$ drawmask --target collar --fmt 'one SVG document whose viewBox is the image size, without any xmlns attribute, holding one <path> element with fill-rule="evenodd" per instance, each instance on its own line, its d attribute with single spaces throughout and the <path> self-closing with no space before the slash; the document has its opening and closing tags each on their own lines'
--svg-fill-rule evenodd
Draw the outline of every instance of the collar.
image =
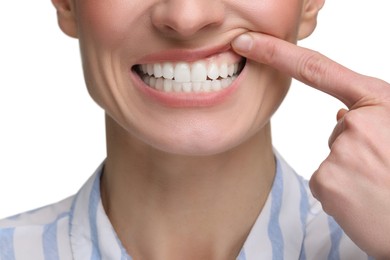
<svg viewBox="0 0 390 260">
<path fill-rule="evenodd" d="M 77 194 L 73 203 L 70 214 L 70 238 L 73 257 L 76 260 L 81 260 L 90 259 L 94 260 L 100 259 L 105 260 L 111 259 L 132 260 L 127 254 L 115 232 L 104 210 L 101 199 L 100 188 L 100 177 L 103 171 L 103 165 L 102 163 Z"/>
<path fill-rule="evenodd" d="M 276 163 L 276 173 L 273 185 L 269 196 L 244 245 L 237 260 L 274 259 L 300 259 L 305 235 L 305 227 L 310 208 L 307 182 L 297 175 L 294 171 L 285 161 L 277 151 L 274 151 Z"/>
<path fill-rule="evenodd" d="M 262 211 L 255 223 L 237 259 L 242 260 L 269 259 L 299 259 L 304 237 L 304 226 L 309 210 L 307 188 L 306 182 L 296 175 L 279 154 L 275 150 L 276 170 L 275 179 L 270 193 Z M 75 260 L 96 259 L 114 259 L 129 260 L 133 259 L 127 253 L 117 236 L 102 206 L 100 190 L 100 177 L 103 171 L 102 163 L 95 172 L 76 195 L 70 213 L 70 227 L 69 232 L 73 256 Z"/>
</svg>

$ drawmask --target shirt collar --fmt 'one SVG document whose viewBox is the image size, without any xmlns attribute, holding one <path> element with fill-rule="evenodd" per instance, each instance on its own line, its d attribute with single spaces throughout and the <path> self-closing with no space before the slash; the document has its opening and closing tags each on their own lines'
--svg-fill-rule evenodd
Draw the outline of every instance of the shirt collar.
<svg viewBox="0 0 390 260">
<path fill-rule="evenodd" d="M 279 154 L 275 151 L 276 165 L 276 176 L 271 191 L 262 211 L 255 223 L 237 259 L 242 260 L 267 259 L 299 259 L 304 237 L 304 225 L 309 207 L 305 204 L 307 197 L 304 181 L 296 175 Z M 73 256 L 75 260 L 94 259 L 132 259 L 126 252 L 115 232 L 102 206 L 100 190 L 100 177 L 103 171 L 103 163 L 95 172 L 76 195 L 71 209 L 70 220 L 70 239 Z"/>
<path fill-rule="evenodd" d="M 265 204 L 246 241 L 238 258 L 240 260 L 271 259 L 300 259 L 305 232 L 305 226 L 309 208 L 307 190 L 307 183 L 299 176 L 294 171 L 284 160 L 277 151 L 275 151 L 276 173 L 273 185 Z"/>
<path fill-rule="evenodd" d="M 100 186 L 100 177 L 103 171 L 103 163 L 95 172 L 81 189 L 76 196 L 71 209 L 70 220 L 70 239 L 73 256 L 75 260 L 96 259 L 119 259 L 123 260 L 132 258 L 127 254 L 116 234 L 105 212 L 101 201 Z"/>
</svg>

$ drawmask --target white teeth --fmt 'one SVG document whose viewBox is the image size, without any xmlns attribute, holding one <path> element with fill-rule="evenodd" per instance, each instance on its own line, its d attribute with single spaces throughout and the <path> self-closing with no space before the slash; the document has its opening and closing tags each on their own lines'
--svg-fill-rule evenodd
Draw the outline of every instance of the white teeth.
<svg viewBox="0 0 390 260">
<path fill-rule="evenodd" d="M 159 78 L 163 76 L 162 68 L 161 64 L 157 63 L 156 64 L 155 63 L 153 67 L 154 71 L 154 77 Z"/>
<path fill-rule="evenodd" d="M 192 84 L 192 88 L 194 92 L 199 92 L 201 91 L 202 83 L 203 82 L 193 82 Z"/>
<path fill-rule="evenodd" d="M 141 67 L 142 72 L 147 73 L 147 64 L 142 64 Z"/>
<path fill-rule="evenodd" d="M 174 77 L 174 68 L 172 63 L 164 63 L 162 67 L 163 69 L 163 77 L 166 79 L 173 79 Z"/>
<path fill-rule="evenodd" d="M 182 83 L 182 90 L 187 93 L 191 92 L 192 90 L 192 83 L 190 82 L 185 82 L 187 83 Z"/>
<path fill-rule="evenodd" d="M 164 92 L 172 92 L 173 86 L 173 80 L 169 79 L 165 79 L 164 82 L 163 86 Z"/>
<path fill-rule="evenodd" d="M 238 71 L 238 64 L 234 64 L 234 73 L 232 74 L 236 74 Z"/>
<path fill-rule="evenodd" d="M 208 77 L 213 80 L 217 79 L 219 76 L 219 71 L 218 67 L 215 63 L 211 63 L 209 66 L 208 71 Z"/>
<path fill-rule="evenodd" d="M 150 64 L 143 64 L 139 66 L 142 80 L 151 87 L 163 92 L 181 92 L 185 93 L 196 92 L 206 92 L 217 91 L 229 87 L 235 79 L 239 68 L 239 63 L 229 64 L 225 62 L 218 64 L 209 61 L 208 66 L 206 61 L 198 61 L 193 63 L 181 62 L 174 64 L 169 62 Z"/>
<path fill-rule="evenodd" d="M 149 85 L 154 88 L 155 88 L 157 79 L 155 77 L 151 77 L 149 81 Z"/>
<path fill-rule="evenodd" d="M 236 76 L 231 77 L 226 79 L 216 80 L 208 80 L 201 82 L 176 82 L 175 80 L 159 78 L 158 79 L 150 76 L 145 75 L 143 79 L 146 84 L 155 89 L 164 92 L 182 92 L 186 93 L 195 92 L 210 92 L 219 91 L 222 89 L 229 87 L 236 78 Z"/>
<path fill-rule="evenodd" d="M 221 81 L 219 80 L 213 80 L 211 83 L 211 88 L 213 91 L 217 91 L 221 90 Z"/>
<path fill-rule="evenodd" d="M 226 78 L 228 77 L 228 65 L 225 63 L 221 64 L 221 65 L 219 69 L 219 73 L 220 77 L 225 79 Z"/>
<path fill-rule="evenodd" d="M 208 81 L 204 81 L 202 84 L 202 90 L 205 92 L 210 92 L 211 90 L 211 80 L 206 80 Z"/>
<path fill-rule="evenodd" d="M 176 92 L 181 92 L 182 90 L 182 83 L 175 81 L 173 81 L 173 90 Z"/>
<path fill-rule="evenodd" d="M 207 66 L 205 62 L 201 61 L 197 61 L 191 65 L 188 63 L 180 62 L 175 65 L 169 62 L 152 64 L 144 64 L 139 66 L 142 73 L 147 74 L 156 78 L 162 77 L 166 79 L 174 79 L 179 82 L 202 82 L 208 79 L 214 80 L 220 78 L 227 78 L 228 76 L 232 76 L 238 72 L 238 63 L 231 64 L 223 63 L 219 66 L 215 63 L 211 63 Z"/>
<path fill-rule="evenodd" d="M 206 64 L 202 62 L 197 62 L 193 64 L 191 68 L 191 81 L 194 82 L 201 82 L 207 80 L 207 73 Z"/>
<path fill-rule="evenodd" d="M 162 91 L 164 88 L 164 79 L 160 77 L 160 78 L 157 79 L 155 88 L 158 90 Z"/>
<path fill-rule="evenodd" d="M 180 62 L 182 63 L 178 63 L 175 67 L 174 73 L 174 77 L 176 82 L 190 82 L 191 80 L 191 74 L 190 67 L 188 63 Z"/>
<path fill-rule="evenodd" d="M 151 75 L 149 76 L 153 75 L 153 68 L 154 68 L 153 64 L 147 64 L 147 71 L 146 71 L 148 75 Z"/>
<path fill-rule="evenodd" d="M 234 66 L 235 68 L 234 64 L 232 64 L 228 66 L 228 75 L 231 76 L 234 74 Z"/>
<path fill-rule="evenodd" d="M 143 80 L 147 86 L 148 84 L 149 86 L 150 78 L 149 76 L 145 74 L 143 77 Z"/>
<path fill-rule="evenodd" d="M 222 79 L 221 82 L 221 87 L 224 88 L 228 87 L 232 82 L 230 78 L 225 78 L 227 79 Z"/>
</svg>

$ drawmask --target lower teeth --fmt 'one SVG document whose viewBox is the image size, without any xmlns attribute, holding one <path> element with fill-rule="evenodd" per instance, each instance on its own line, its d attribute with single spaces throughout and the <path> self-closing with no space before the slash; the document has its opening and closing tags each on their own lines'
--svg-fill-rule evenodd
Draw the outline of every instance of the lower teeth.
<svg viewBox="0 0 390 260">
<path fill-rule="evenodd" d="M 145 83 L 149 86 L 157 90 L 165 92 L 181 92 L 185 93 L 194 92 L 212 92 L 221 90 L 230 86 L 237 77 L 236 75 L 222 79 L 211 80 L 207 80 L 202 82 L 177 82 L 171 79 L 157 78 L 147 75 L 143 75 L 142 78 Z"/>
</svg>

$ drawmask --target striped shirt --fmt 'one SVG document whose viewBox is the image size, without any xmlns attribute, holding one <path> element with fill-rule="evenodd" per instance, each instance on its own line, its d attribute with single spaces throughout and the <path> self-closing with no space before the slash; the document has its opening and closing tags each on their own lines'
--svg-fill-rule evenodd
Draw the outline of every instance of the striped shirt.
<svg viewBox="0 0 390 260">
<path fill-rule="evenodd" d="M 103 208 L 100 193 L 100 176 L 103 169 L 101 165 L 76 195 L 54 204 L 0 221 L 0 260 L 59 260 L 73 259 L 78 260 L 118 259 L 123 260 L 132 259 L 120 242 Z M 307 183 L 292 170 L 280 156 L 276 154 L 277 167 L 275 179 L 271 191 L 263 209 L 254 225 L 236 260 L 248 260 L 271 259 L 277 260 L 300 259 L 330 260 L 347 259 L 357 260 L 370 258 L 355 245 L 344 233 L 332 218 L 325 214 L 319 202 L 314 199 L 309 191 Z"/>
</svg>

